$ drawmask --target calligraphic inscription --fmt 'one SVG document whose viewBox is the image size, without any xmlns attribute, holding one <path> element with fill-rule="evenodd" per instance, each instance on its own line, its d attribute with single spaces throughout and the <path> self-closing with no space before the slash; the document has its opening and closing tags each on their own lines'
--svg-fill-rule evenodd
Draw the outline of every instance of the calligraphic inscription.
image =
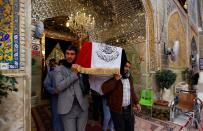
<svg viewBox="0 0 203 131">
<path fill-rule="evenodd" d="M 103 44 L 101 44 L 99 48 L 100 50 L 96 52 L 98 57 L 99 58 L 104 61 L 106 62 L 110 62 L 113 61 L 118 58 L 119 54 L 119 51 L 118 53 L 117 48 L 109 45 Z"/>
</svg>

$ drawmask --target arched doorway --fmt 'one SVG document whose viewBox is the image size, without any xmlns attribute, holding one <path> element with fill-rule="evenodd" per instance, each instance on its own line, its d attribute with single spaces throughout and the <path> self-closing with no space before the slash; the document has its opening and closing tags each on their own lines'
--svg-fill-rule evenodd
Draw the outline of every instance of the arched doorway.
<svg viewBox="0 0 203 131">
<path fill-rule="evenodd" d="M 148 78 L 142 76 L 142 74 L 147 74 L 151 71 L 156 70 L 157 63 L 156 52 L 156 48 L 154 38 L 154 26 L 153 11 L 152 6 L 150 0 L 128 0 L 130 1 L 122 0 L 107 0 L 103 1 L 85 0 L 81 1 L 77 0 L 73 1 L 67 0 L 58 1 L 48 0 L 32 0 L 32 21 L 42 21 L 53 18 L 60 17 L 64 18 L 60 21 L 65 21 L 62 23 L 65 27 L 69 20 L 69 28 L 72 35 L 69 34 L 73 39 L 83 34 L 84 33 L 88 33 L 92 41 L 95 41 L 108 43 L 123 47 L 126 50 L 128 57 L 133 64 L 134 65 L 132 71 L 135 78 L 135 83 L 140 83 L 144 79 L 146 80 L 144 84 L 146 83 Z"/>
<path fill-rule="evenodd" d="M 84 33 L 88 33 L 92 41 L 104 42 L 114 44 L 122 47 L 126 50 L 128 57 L 133 64 L 134 65 L 132 71 L 134 75 L 135 79 L 135 83 L 139 83 L 144 80 L 144 86 L 147 82 L 149 78 L 141 74 L 149 74 L 150 71 L 155 71 L 157 67 L 157 55 L 155 42 L 154 35 L 154 24 L 153 11 L 152 6 L 150 0 L 132 0 L 128 1 L 124 0 L 107 0 L 103 1 L 85 0 L 82 1 L 78 0 L 72 1 L 64 0 L 60 1 L 48 0 L 32 0 L 32 21 L 43 21 L 47 19 L 55 17 L 62 16 L 66 19 L 75 18 L 75 22 L 72 21 L 72 26 L 70 21 L 69 29 L 75 34 L 68 36 L 79 36 Z M 83 28 L 79 28 L 80 25 Z M 63 23 L 65 26 L 66 22 Z"/>
<path fill-rule="evenodd" d="M 90 40 L 99 42 L 103 42 L 114 45 L 119 46 L 125 49 L 129 60 L 130 60 L 133 66 L 132 71 L 134 78 L 134 83 L 141 85 L 145 87 L 148 77 L 149 72 L 156 70 L 157 63 L 156 59 L 156 49 L 154 37 L 154 26 L 153 11 L 152 6 L 150 0 L 106 0 L 102 1 L 90 0 L 73 0 L 75 1 L 67 0 L 56 1 L 50 0 L 32 0 L 32 21 L 44 21 L 50 20 L 48 24 L 54 24 L 55 20 L 60 17 L 61 21 L 65 21 L 58 25 L 68 29 L 68 34 L 64 35 L 67 37 L 70 37 L 69 41 L 73 41 L 85 33 L 89 33 Z M 58 34 L 58 30 L 54 30 L 52 33 L 52 36 L 59 38 Z M 45 26 L 45 35 L 48 35 L 50 31 Z M 139 86 L 134 86 L 137 88 Z"/>
</svg>

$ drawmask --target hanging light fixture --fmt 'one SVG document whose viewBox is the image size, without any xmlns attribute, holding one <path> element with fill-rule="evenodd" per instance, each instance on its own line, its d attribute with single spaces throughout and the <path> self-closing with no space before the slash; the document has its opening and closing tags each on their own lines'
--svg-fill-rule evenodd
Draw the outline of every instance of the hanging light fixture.
<svg viewBox="0 0 203 131">
<path fill-rule="evenodd" d="M 184 7 L 183 5 L 184 9 L 186 9 L 187 11 L 188 7 L 187 2 L 185 2 Z"/>
<path fill-rule="evenodd" d="M 70 25 L 68 21 L 66 23 L 66 27 L 69 27 Z"/>
<path fill-rule="evenodd" d="M 77 12 L 76 15 L 72 14 L 71 15 L 69 19 L 68 19 L 66 23 L 66 27 L 70 28 L 74 33 L 78 34 L 78 36 L 85 34 L 88 32 L 89 32 L 94 29 L 95 25 L 95 21 L 94 17 L 91 17 L 91 14 L 87 15 L 88 14 L 84 13 Z"/>
</svg>

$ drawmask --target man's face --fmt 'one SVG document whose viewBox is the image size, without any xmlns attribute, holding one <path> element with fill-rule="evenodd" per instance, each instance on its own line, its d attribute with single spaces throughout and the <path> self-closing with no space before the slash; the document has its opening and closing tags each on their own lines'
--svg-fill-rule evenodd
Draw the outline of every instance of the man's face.
<svg viewBox="0 0 203 131">
<path fill-rule="evenodd" d="M 73 50 L 66 50 L 66 52 L 65 56 L 68 63 L 73 63 L 75 60 L 76 56 L 76 52 Z"/>
<path fill-rule="evenodd" d="M 50 61 L 49 64 L 50 67 L 55 67 L 56 66 L 56 62 L 54 61 Z"/>
<path fill-rule="evenodd" d="M 55 67 L 55 61 L 53 61 L 50 63 L 50 67 Z"/>
<path fill-rule="evenodd" d="M 126 63 L 124 67 L 124 73 L 128 73 L 130 69 L 131 65 L 130 63 Z"/>
</svg>

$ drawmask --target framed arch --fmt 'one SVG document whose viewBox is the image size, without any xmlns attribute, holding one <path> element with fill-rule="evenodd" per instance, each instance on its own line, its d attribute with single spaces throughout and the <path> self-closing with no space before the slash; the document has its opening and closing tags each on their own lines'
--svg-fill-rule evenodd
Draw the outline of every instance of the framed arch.
<svg viewBox="0 0 203 131">
<path fill-rule="evenodd" d="M 135 67 L 132 71 L 138 78 L 141 78 L 141 74 L 145 74 L 157 69 L 157 55 L 155 42 L 154 19 L 154 13 L 151 2 L 150 0 L 128 0 L 130 1 L 122 0 L 117 0 L 97 1 L 93 0 L 73 1 L 69 2 L 65 1 L 39 0 L 32 0 L 32 18 L 35 22 L 39 20 L 42 21 L 55 17 L 64 16 L 72 16 L 76 15 L 81 16 L 81 13 L 89 17 L 94 17 L 95 23 L 95 28 L 88 30 L 92 40 L 100 42 L 110 42 L 115 45 L 123 47 L 126 51 L 130 59 Z"/>
<path fill-rule="evenodd" d="M 151 71 L 155 71 L 157 68 L 157 63 L 158 65 L 156 55 L 157 55 L 155 42 L 155 38 L 154 23 L 154 18 L 153 14 L 154 12 L 152 8 L 151 2 L 150 0 L 146 0 L 142 2 L 144 2 L 144 3 L 146 14 L 145 19 L 146 17 L 146 37 L 147 43 L 146 41 L 147 48 L 146 48 L 148 53 L 146 57 L 146 62 L 148 62 L 148 64 L 146 63 L 147 64 L 146 71 L 147 72 Z M 148 57 L 148 61 L 147 59 Z"/>
<path fill-rule="evenodd" d="M 185 31 L 183 23 L 180 16 L 179 12 L 176 10 L 170 14 L 168 18 L 167 31 L 167 47 L 173 47 L 173 45 L 174 41 L 178 40 L 180 44 L 180 47 L 179 52 L 177 58 L 178 59 L 174 62 L 168 62 L 168 66 L 172 68 L 183 68 L 187 67 L 187 53 L 185 53 L 187 48 L 187 42 L 186 31 Z"/>
</svg>

